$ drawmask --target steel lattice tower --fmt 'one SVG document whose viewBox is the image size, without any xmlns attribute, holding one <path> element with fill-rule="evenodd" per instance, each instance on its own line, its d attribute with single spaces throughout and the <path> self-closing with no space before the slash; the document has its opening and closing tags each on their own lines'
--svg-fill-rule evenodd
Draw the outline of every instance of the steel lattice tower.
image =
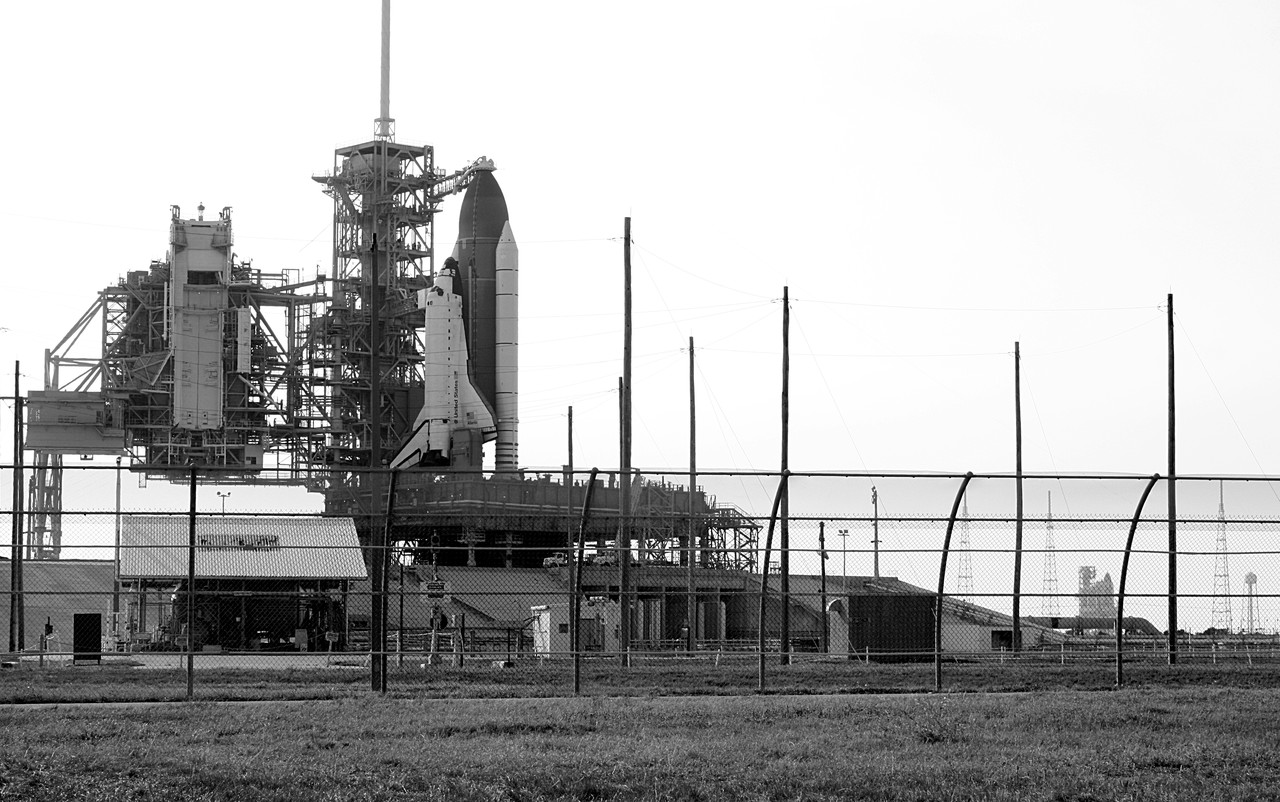
<svg viewBox="0 0 1280 802">
<path fill-rule="evenodd" d="M 1256 615 L 1257 610 L 1256 603 L 1257 599 L 1256 592 L 1257 575 L 1251 571 L 1245 574 L 1246 592 L 1246 613 L 1245 626 L 1244 630 L 1245 634 L 1253 634 L 1256 630 L 1256 624 L 1257 620 Z"/>
<path fill-rule="evenodd" d="M 1054 527 L 1052 513 L 1052 496 L 1051 491 L 1048 495 L 1048 511 L 1046 521 L 1041 609 L 1042 616 L 1051 617 L 1058 617 L 1060 613 L 1058 597 L 1059 593 L 1058 576 L 1056 561 L 1056 549 L 1054 539 Z"/>
<path fill-rule="evenodd" d="M 1213 629 L 1229 632 L 1233 629 L 1230 579 L 1228 566 L 1227 531 L 1223 490 L 1223 484 L 1220 480 L 1220 500 L 1218 514 L 1219 521 L 1217 537 L 1212 618 Z"/>
<path fill-rule="evenodd" d="M 974 590 L 971 558 L 969 528 L 969 516 L 967 508 L 967 499 L 965 499 L 960 524 L 960 529 L 958 545 L 956 550 L 958 563 L 957 584 L 957 595 L 964 601 L 972 603 Z"/>
<path fill-rule="evenodd" d="M 326 442 L 307 458 L 315 466 L 381 467 L 382 449 L 401 445 L 421 405 L 425 358 L 421 327 L 417 313 L 417 293 L 430 287 L 435 276 L 434 218 L 446 196 L 465 190 L 479 173 L 493 171 L 493 162 L 481 157 L 465 168 L 448 174 L 436 166 L 433 147 L 397 144 L 389 106 L 389 5 L 383 4 L 380 110 L 373 140 L 335 150 L 332 170 L 313 177 L 333 200 L 333 260 L 327 309 L 293 332 L 291 354 L 301 355 L 307 371 L 306 385 L 289 406 L 306 405 L 308 419 L 321 424 Z M 371 509 L 366 478 L 355 474 L 350 482 L 334 482 L 330 473 L 316 480 L 326 492 L 326 510 L 341 514 Z"/>
</svg>

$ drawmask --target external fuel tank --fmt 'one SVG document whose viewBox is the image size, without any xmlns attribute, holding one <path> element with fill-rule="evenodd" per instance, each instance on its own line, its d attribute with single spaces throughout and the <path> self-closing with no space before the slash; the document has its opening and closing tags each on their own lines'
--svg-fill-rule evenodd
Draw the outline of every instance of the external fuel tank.
<svg viewBox="0 0 1280 802">
<path fill-rule="evenodd" d="M 479 172 L 465 193 L 459 215 L 458 239 L 453 253 L 459 275 L 453 291 L 461 296 L 473 385 L 495 414 L 496 426 L 495 467 L 499 474 L 517 471 L 518 387 L 518 248 L 511 230 L 505 198 L 492 171 Z"/>
<path fill-rule="evenodd" d="M 416 418 L 412 432 L 391 462 L 392 467 L 445 466 L 479 470 L 481 442 L 496 442 L 494 465 L 499 474 L 513 474 L 518 470 L 517 451 L 518 248 L 510 227 L 505 198 L 490 170 L 480 171 L 464 195 L 460 212 L 458 238 L 453 253 L 434 280 L 434 286 L 420 294 L 419 308 L 425 316 L 424 357 L 424 406 Z"/>
</svg>

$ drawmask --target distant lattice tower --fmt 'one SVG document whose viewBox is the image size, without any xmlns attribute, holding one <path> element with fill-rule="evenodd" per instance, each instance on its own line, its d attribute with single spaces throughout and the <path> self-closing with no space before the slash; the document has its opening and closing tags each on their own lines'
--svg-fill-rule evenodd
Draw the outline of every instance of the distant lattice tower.
<svg viewBox="0 0 1280 802">
<path fill-rule="evenodd" d="M 1255 630 L 1256 612 L 1256 587 L 1257 577 L 1254 572 L 1247 572 L 1244 579 L 1246 586 L 1246 619 L 1245 634 L 1253 634 Z"/>
<path fill-rule="evenodd" d="M 1048 512 L 1046 520 L 1042 593 L 1042 606 L 1041 615 L 1047 617 L 1058 617 L 1060 613 L 1058 597 L 1059 590 L 1054 537 L 1054 527 L 1052 515 L 1052 492 L 1048 496 Z"/>
<path fill-rule="evenodd" d="M 956 550 L 958 572 L 957 577 L 957 595 L 964 601 L 972 603 L 974 594 L 969 531 L 969 516 L 967 508 L 967 499 L 965 499 L 960 522 L 959 540 Z"/>
<path fill-rule="evenodd" d="M 1218 514 L 1219 521 L 1217 537 L 1212 618 L 1213 629 L 1230 632 L 1233 626 L 1230 581 L 1228 565 L 1227 530 L 1223 492 L 1223 484 L 1220 480 L 1220 500 Z"/>
</svg>

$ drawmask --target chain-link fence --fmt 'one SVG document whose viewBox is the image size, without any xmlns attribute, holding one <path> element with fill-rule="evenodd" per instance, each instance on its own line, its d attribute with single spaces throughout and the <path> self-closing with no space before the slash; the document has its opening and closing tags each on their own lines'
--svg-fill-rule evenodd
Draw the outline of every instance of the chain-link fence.
<svg viewBox="0 0 1280 802">
<path fill-rule="evenodd" d="M 2 698 L 260 698 L 370 693 L 469 695 L 557 695 L 569 693 L 670 693 L 1097 686 L 1167 677 L 1257 678 L 1277 665 L 1276 533 L 1280 525 L 1280 486 L 1259 477 L 1179 477 L 1172 528 L 1167 480 L 1140 476 L 1035 476 L 1018 483 L 1012 476 L 913 475 L 714 473 L 696 475 L 550 471 L 497 475 L 357 471 L 240 477 L 180 469 L 165 476 L 88 463 L 72 467 L 3 468 L 14 498 L 3 519 L 13 539 L 0 569 L 0 611 L 9 629 Z"/>
</svg>

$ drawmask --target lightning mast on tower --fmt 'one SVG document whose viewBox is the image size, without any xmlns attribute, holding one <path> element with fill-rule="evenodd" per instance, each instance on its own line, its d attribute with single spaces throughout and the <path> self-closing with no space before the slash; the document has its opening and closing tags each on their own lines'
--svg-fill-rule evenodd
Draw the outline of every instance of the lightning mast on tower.
<svg viewBox="0 0 1280 802">
<path fill-rule="evenodd" d="M 375 135 L 377 139 L 388 141 L 394 139 L 394 119 L 390 117 L 389 106 L 390 62 L 390 0 L 382 0 L 381 29 L 380 93 L 380 115 L 375 121 L 377 125 Z"/>
</svg>

